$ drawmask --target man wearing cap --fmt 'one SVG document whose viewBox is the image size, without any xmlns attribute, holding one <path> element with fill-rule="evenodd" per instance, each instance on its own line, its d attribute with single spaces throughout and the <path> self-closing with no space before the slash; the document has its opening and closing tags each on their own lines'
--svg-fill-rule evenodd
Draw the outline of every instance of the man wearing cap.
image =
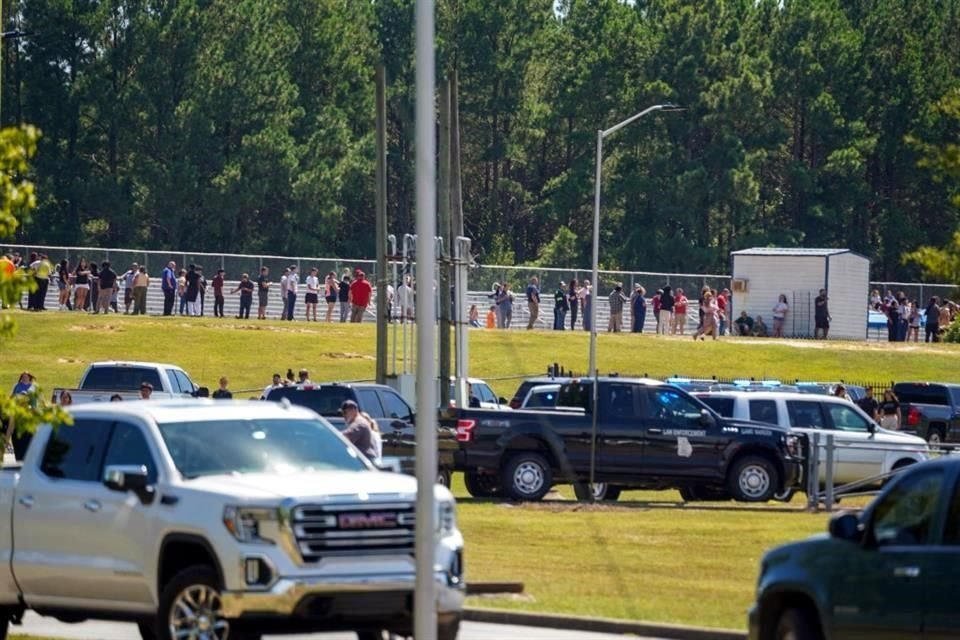
<svg viewBox="0 0 960 640">
<path fill-rule="evenodd" d="M 363 315 L 366 310 L 372 295 L 372 287 L 369 281 L 366 280 L 364 272 L 358 269 L 355 272 L 355 277 L 350 286 L 351 306 L 351 323 L 360 323 L 363 319 Z"/>
<path fill-rule="evenodd" d="M 341 433 L 371 461 L 377 457 L 373 442 L 373 433 L 371 425 L 360 413 L 357 403 L 352 400 L 345 400 L 340 407 L 347 428 Z"/>
<path fill-rule="evenodd" d="M 150 383 L 145 381 L 140 384 L 140 400 L 150 400 L 153 390 L 153 385 Z"/>
</svg>

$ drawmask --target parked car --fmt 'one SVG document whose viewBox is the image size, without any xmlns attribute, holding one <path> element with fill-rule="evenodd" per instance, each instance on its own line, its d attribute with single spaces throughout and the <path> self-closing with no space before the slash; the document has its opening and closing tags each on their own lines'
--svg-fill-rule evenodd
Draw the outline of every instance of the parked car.
<svg viewBox="0 0 960 640">
<path fill-rule="evenodd" d="M 806 393 L 828 395 L 835 395 L 838 386 L 843 385 L 850 399 L 857 403 L 866 397 L 866 387 L 859 385 L 854 385 L 843 382 L 804 382 L 798 381 L 794 385 L 799 392 Z"/>
<path fill-rule="evenodd" d="M 74 404 L 109 401 L 111 396 L 118 394 L 125 399 L 139 399 L 140 386 L 146 381 L 153 387 L 151 399 L 165 399 L 181 397 L 195 397 L 208 395 L 208 389 L 196 385 L 185 371 L 176 365 L 159 363 L 124 361 L 92 362 L 87 368 L 81 379 L 77 389 L 56 388 L 53 392 L 52 402 L 58 403 L 65 390 L 70 393 Z"/>
<path fill-rule="evenodd" d="M 905 431 L 916 433 L 920 437 L 935 445 L 945 442 L 960 442 L 960 385 L 952 384 L 917 382 L 899 382 L 894 385 L 893 390 L 901 405 L 901 428 Z"/>
<path fill-rule="evenodd" d="M 694 394 L 702 401 L 722 416 L 775 424 L 808 434 L 821 433 L 819 478 L 822 483 L 826 478 L 826 459 L 825 436 L 832 433 L 836 446 L 834 457 L 833 483 L 839 485 L 871 478 L 928 459 L 929 449 L 926 442 L 914 436 L 884 429 L 852 402 L 835 396 L 782 392 L 710 392 Z"/>
<path fill-rule="evenodd" d="M 389 386 L 366 383 L 327 383 L 283 386 L 271 390 L 265 399 L 274 402 L 288 401 L 293 404 L 309 408 L 324 418 L 340 431 L 346 427 L 340 411 L 341 404 L 348 399 L 356 402 L 361 411 L 368 413 L 377 422 L 383 442 L 383 455 L 385 462 L 396 462 L 402 471 L 413 474 L 415 467 L 415 413 L 399 393 Z M 453 454 L 457 447 L 454 430 L 438 426 L 438 450 L 439 482 L 445 486 L 450 486 L 450 471 L 453 465 Z"/>
<path fill-rule="evenodd" d="M 0 474 L 0 506 L 9 525 L 0 530 L 0 547 L 5 555 L 0 572 L 0 638 L 26 608 L 73 623 L 87 619 L 129 620 L 138 623 L 143 640 L 194 638 L 256 640 L 264 633 L 355 630 L 364 638 L 379 637 L 384 630 L 407 636 L 412 632 L 412 602 L 415 577 L 414 523 L 417 481 L 409 476 L 378 471 L 326 421 L 308 409 L 261 402 L 178 400 L 154 402 L 93 403 L 71 407 L 73 426 L 40 427 L 29 447 L 21 470 Z M 455 639 L 465 593 L 462 577 L 463 538 L 456 525 L 454 500 L 448 489 L 436 486 L 438 518 L 434 547 L 439 639 Z"/>
<path fill-rule="evenodd" d="M 542 376 L 525 379 L 519 386 L 509 402 L 509 406 L 514 409 L 520 409 L 524 400 L 531 389 L 537 386 L 555 384 L 564 384 L 570 382 L 573 378 L 565 377 Z"/>
<path fill-rule="evenodd" d="M 733 389 L 734 387 L 728 383 L 722 383 L 714 379 L 703 379 L 679 377 L 674 376 L 664 380 L 665 382 L 688 392 L 700 391 L 723 390 Z"/>
<path fill-rule="evenodd" d="M 556 478 L 584 485 L 590 481 L 591 451 L 596 449 L 595 482 L 605 484 L 604 498 L 613 499 L 625 488 L 680 489 L 688 497 L 703 495 L 753 502 L 769 500 L 776 492 L 795 485 L 801 474 L 802 436 L 780 427 L 722 418 L 687 392 L 655 380 L 605 377 L 598 378 L 597 439 L 592 443 L 593 405 L 593 380 L 576 380 L 561 386 L 559 405 L 583 408 L 581 413 L 518 411 L 504 413 L 471 408 L 454 410 L 450 424 L 455 425 L 460 448 L 455 454 L 455 469 L 465 472 L 468 490 L 476 497 L 485 497 L 487 490 L 519 500 L 540 500 L 550 489 Z"/>
<path fill-rule="evenodd" d="M 960 638 L 960 624 L 955 595 L 960 583 L 960 507 L 957 497 L 960 486 L 960 460 L 947 457 L 914 466 L 898 475 L 860 515 L 845 513 L 836 515 L 829 523 L 829 537 L 820 536 L 771 549 L 761 560 L 755 603 L 748 616 L 749 640 L 901 640 L 905 638 Z"/>
<path fill-rule="evenodd" d="M 481 408 L 499 410 L 509 410 L 511 407 L 505 398 L 497 396 L 491 387 L 484 380 L 477 378 L 468 378 L 467 381 L 470 386 L 471 395 L 478 401 Z M 450 387 L 450 406 L 454 408 L 455 404 L 453 399 L 455 396 L 455 379 L 451 378 Z"/>
</svg>

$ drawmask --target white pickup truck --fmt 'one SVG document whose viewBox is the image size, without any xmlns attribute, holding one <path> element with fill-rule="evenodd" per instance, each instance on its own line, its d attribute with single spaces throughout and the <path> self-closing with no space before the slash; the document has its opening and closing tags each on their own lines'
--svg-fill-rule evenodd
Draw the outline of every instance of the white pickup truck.
<svg viewBox="0 0 960 640">
<path fill-rule="evenodd" d="M 46 424 L 35 434 L 21 468 L 7 468 L 0 476 L 0 511 L 10 524 L 0 529 L 0 640 L 27 609 L 70 622 L 90 619 L 136 621 L 143 640 L 253 640 L 267 634 L 354 630 L 361 640 L 380 638 L 384 632 L 412 635 L 416 479 L 377 470 L 342 436 L 314 412 L 287 404 L 197 400 L 148 402 L 94 403 L 69 408 L 75 424 L 54 429 Z M 463 538 L 456 525 L 454 499 L 448 490 L 438 485 L 434 564 L 439 640 L 455 640 L 466 590 L 462 574 Z"/>
<path fill-rule="evenodd" d="M 103 361 L 90 364 L 81 379 L 78 389 L 54 388 L 52 402 L 59 403 L 64 390 L 69 393 L 74 404 L 90 402 L 106 402 L 116 393 L 126 400 L 139 398 L 140 388 L 144 382 L 149 383 L 153 388 L 151 399 L 207 396 L 208 390 L 195 384 L 184 370 L 173 364 L 126 361 Z"/>
</svg>

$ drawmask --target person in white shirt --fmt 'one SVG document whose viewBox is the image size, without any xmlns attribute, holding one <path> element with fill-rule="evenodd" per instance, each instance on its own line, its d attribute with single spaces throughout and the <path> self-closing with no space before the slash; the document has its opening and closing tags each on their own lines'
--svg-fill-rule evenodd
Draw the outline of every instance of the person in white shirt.
<svg viewBox="0 0 960 640">
<path fill-rule="evenodd" d="M 289 266 L 283 270 L 280 280 L 280 294 L 283 306 L 280 317 L 281 321 L 287 318 L 287 310 L 288 300 L 287 296 L 288 290 L 288 280 L 290 272 Z"/>
<path fill-rule="evenodd" d="M 310 270 L 309 274 L 305 280 L 306 289 L 305 300 L 305 317 L 307 321 L 311 321 L 311 314 L 313 321 L 317 322 L 317 308 L 319 297 L 319 284 L 318 269 L 315 267 Z"/>
<path fill-rule="evenodd" d="M 294 319 L 294 309 L 298 290 L 299 278 L 296 265 L 291 265 L 289 274 L 287 277 L 287 313 L 286 320 L 291 321 Z"/>
<path fill-rule="evenodd" d="M 282 376 L 278 373 L 274 373 L 272 378 L 272 382 L 264 388 L 263 392 L 260 398 L 262 400 L 266 400 L 272 390 L 284 387 Z"/>
<path fill-rule="evenodd" d="M 415 312 L 415 297 L 414 290 L 411 284 L 411 280 L 410 276 L 406 276 L 403 282 L 398 288 L 397 293 L 397 297 L 400 308 L 401 323 L 407 320 L 413 321 Z"/>
</svg>

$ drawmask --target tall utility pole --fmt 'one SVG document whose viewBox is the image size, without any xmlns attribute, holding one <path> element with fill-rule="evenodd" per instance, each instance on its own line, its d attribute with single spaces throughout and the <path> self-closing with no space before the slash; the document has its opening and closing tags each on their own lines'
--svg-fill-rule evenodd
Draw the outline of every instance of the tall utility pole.
<svg viewBox="0 0 960 640">
<path fill-rule="evenodd" d="M 390 311 L 387 296 L 388 275 L 386 254 L 387 248 L 387 208 L 386 204 L 387 182 L 386 155 L 386 81 L 385 64 L 379 63 L 376 69 L 376 155 L 375 178 L 375 227 L 376 277 L 377 296 L 376 301 L 377 328 L 376 339 L 376 380 L 378 384 L 386 384 L 387 344 L 387 322 Z"/>
<path fill-rule="evenodd" d="M 455 63 L 450 82 L 450 141 L 451 153 L 450 157 L 451 205 L 451 216 L 452 234 L 454 238 L 465 236 L 464 229 L 462 198 L 459 112 L 459 86 L 457 66 Z"/>
<path fill-rule="evenodd" d="M 416 568 L 414 608 L 414 637 L 418 640 L 437 640 L 436 589 L 434 567 L 434 540 L 437 518 L 435 488 L 438 466 L 436 419 L 437 397 L 436 388 L 437 370 L 435 358 L 436 318 L 435 296 L 429 294 L 434 280 L 436 223 L 435 38 L 435 0 L 417 0 L 415 12 L 416 34 L 415 101 L 416 141 L 415 150 L 416 172 L 416 273 L 421 295 L 416 296 L 417 365 L 416 456 L 417 495 L 416 500 L 415 554 Z"/>
<path fill-rule="evenodd" d="M 450 295 L 451 287 L 451 256 L 452 249 L 450 189 L 451 185 L 450 156 L 451 151 L 450 136 L 450 80 L 446 79 L 441 82 L 439 91 L 438 188 L 437 196 L 438 234 L 441 239 L 441 250 L 438 285 L 440 318 L 439 327 L 439 398 L 441 407 L 449 406 L 450 397 L 451 351 L 451 332 L 452 308 Z"/>
</svg>

